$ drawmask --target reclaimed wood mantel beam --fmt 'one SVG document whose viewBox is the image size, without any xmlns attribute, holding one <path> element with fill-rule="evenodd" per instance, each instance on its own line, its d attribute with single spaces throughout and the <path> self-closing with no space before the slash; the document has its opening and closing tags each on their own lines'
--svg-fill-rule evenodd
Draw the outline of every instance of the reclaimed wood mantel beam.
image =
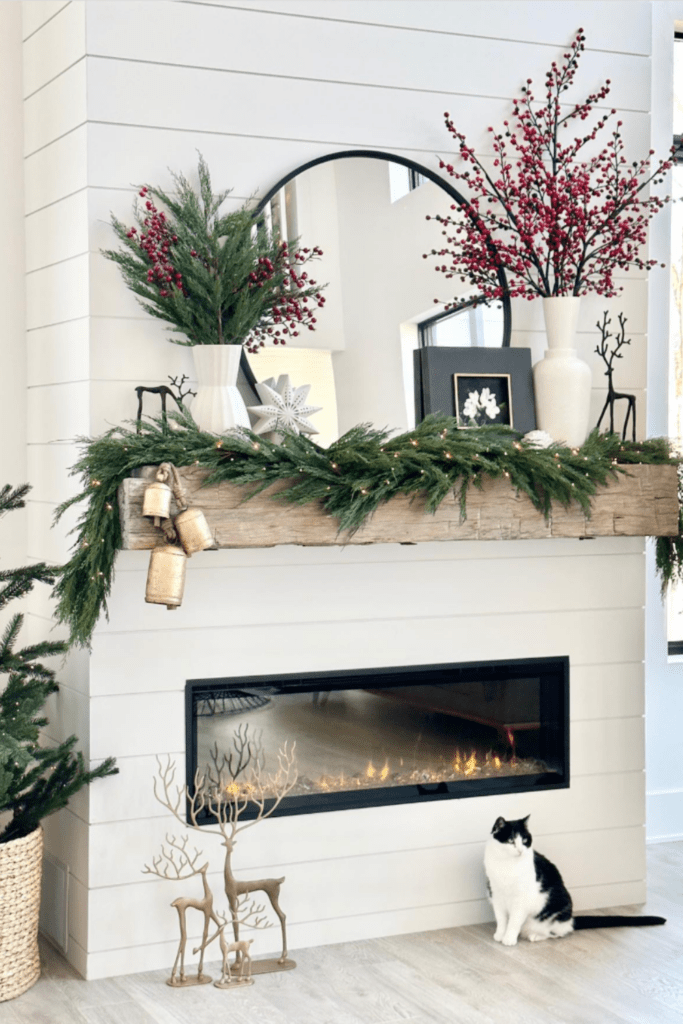
<svg viewBox="0 0 683 1024">
<path fill-rule="evenodd" d="M 451 493 L 434 515 L 425 514 L 423 500 L 397 496 L 379 508 L 367 523 L 351 537 L 338 534 L 337 520 L 326 514 L 318 503 L 297 507 L 273 497 L 290 485 L 289 481 L 277 482 L 252 500 L 242 501 L 249 490 L 227 483 L 201 488 L 209 471 L 194 466 L 178 469 L 189 501 L 203 510 L 219 548 L 271 547 L 278 545 L 326 546 L 348 544 L 405 543 L 462 540 L 493 540 L 677 535 L 678 529 L 677 468 L 673 465 L 634 465 L 597 493 L 593 500 L 591 517 L 586 519 L 578 505 L 567 509 L 556 506 L 547 522 L 525 495 L 516 493 L 507 480 L 485 478 L 482 490 L 470 487 L 467 500 L 467 518 L 461 522 L 458 499 Z M 163 536 L 141 513 L 144 489 L 154 475 L 156 467 L 145 467 L 138 477 L 125 479 L 119 490 L 124 549 L 151 549 Z"/>
</svg>

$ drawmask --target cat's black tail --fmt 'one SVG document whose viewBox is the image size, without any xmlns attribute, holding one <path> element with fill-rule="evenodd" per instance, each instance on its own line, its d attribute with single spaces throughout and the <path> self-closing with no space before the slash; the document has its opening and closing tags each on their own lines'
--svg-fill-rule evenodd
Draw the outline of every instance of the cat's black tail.
<svg viewBox="0 0 683 1024">
<path fill-rule="evenodd" d="M 574 916 L 573 921 L 575 930 L 592 929 L 597 928 L 629 926 L 634 927 L 658 925 L 666 924 L 666 919 L 656 916 L 619 916 L 608 915 L 602 916 L 596 915 L 594 916 Z"/>
</svg>

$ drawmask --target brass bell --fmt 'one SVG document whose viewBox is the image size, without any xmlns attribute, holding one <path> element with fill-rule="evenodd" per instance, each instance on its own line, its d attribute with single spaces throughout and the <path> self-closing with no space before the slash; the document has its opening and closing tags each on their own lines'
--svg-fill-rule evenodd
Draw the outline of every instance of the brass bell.
<svg viewBox="0 0 683 1024">
<path fill-rule="evenodd" d="M 154 527 L 159 527 L 161 520 L 170 517 L 172 490 L 164 481 L 167 476 L 166 471 L 160 468 L 157 472 L 155 481 L 148 485 L 144 494 L 142 515 L 149 517 L 154 517 Z"/>
<path fill-rule="evenodd" d="M 187 558 L 182 548 L 173 544 L 158 545 L 152 550 L 149 564 L 145 597 L 146 603 L 165 604 L 169 610 L 179 607 L 182 602 L 185 580 L 186 564 Z"/>
<path fill-rule="evenodd" d="M 206 519 L 202 511 L 197 508 L 187 508 L 174 517 L 173 524 L 176 530 L 179 541 L 188 557 L 199 551 L 205 550 L 214 546 L 214 539 Z"/>
</svg>

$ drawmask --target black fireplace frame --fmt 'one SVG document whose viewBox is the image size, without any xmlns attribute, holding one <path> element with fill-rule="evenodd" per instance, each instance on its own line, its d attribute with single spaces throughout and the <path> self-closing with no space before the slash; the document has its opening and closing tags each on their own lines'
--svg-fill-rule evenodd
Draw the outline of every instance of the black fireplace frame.
<svg viewBox="0 0 683 1024">
<path fill-rule="evenodd" d="M 506 793 L 569 788 L 570 777 L 569 656 L 420 665 L 248 676 L 188 680 L 185 689 L 186 749 L 186 777 L 189 786 L 194 779 L 197 766 L 198 734 L 198 719 L 195 713 L 197 702 L 221 689 L 278 685 L 286 693 L 363 689 L 368 677 L 382 677 L 384 686 L 408 685 L 412 681 L 404 677 L 418 673 L 427 673 L 437 678 L 439 672 L 448 673 L 452 682 L 458 673 L 470 678 L 475 674 L 482 679 L 520 676 L 520 670 L 527 670 L 541 679 L 541 700 L 547 724 L 545 734 L 547 738 L 554 737 L 553 750 L 561 752 L 561 767 L 558 771 L 527 775 L 516 775 L 430 784 L 372 788 L 286 797 L 273 813 L 273 817 L 371 807 L 483 796 L 497 796 Z M 206 811 L 199 819 L 199 824 L 210 824 L 215 820 Z M 247 812 L 242 816 L 246 821 L 251 815 Z"/>
</svg>

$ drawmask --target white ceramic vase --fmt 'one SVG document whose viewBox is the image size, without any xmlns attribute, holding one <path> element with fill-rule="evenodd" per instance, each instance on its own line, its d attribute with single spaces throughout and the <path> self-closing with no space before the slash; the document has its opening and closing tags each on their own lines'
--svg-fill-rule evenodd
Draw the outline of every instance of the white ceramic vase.
<svg viewBox="0 0 683 1024">
<path fill-rule="evenodd" d="M 581 298 L 573 295 L 543 298 L 543 306 L 548 347 L 543 359 L 534 365 L 533 372 L 537 426 L 539 430 L 545 431 L 555 440 L 576 448 L 585 441 L 589 431 L 590 403 L 592 377 L 589 365 L 577 357 L 574 341 Z"/>
<path fill-rule="evenodd" d="M 242 350 L 241 345 L 195 345 L 192 349 L 198 384 L 197 394 L 192 400 L 190 411 L 200 429 L 213 433 L 222 434 L 239 427 L 250 428 L 250 419 L 244 402 L 236 385 Z"/>
</svg>

